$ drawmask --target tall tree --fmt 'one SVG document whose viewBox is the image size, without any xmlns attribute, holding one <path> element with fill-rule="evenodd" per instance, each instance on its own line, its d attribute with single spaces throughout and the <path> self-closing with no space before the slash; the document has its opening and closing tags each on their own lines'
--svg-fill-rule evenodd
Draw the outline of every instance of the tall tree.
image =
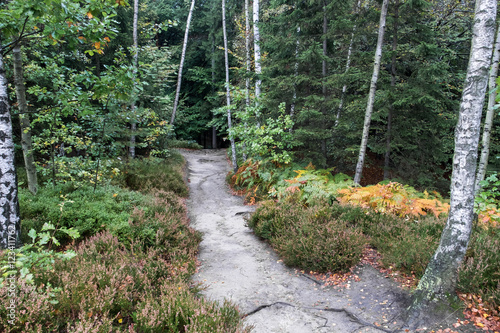
<svg viewBox="0 0 500 333">
<path fill-rule="evenodd" d="M 386 140 L 386 144 L 384 160 L 384 180 L 389 179 L 389 167 L 390 161 L 392 126 L 392 121 L 394 109 L 393 104 L 394 104 L 394 100 L 396 85 L 396 55 L 398 40 L 398 30 L 399 8 L 400 5 L 399 0 L 395 0 L 394 5 L 393 32 L 392 48 L 391 69 L 391 99 L 388 108 L 387 125 Z"/>
<path fill-rule="evenodd" d="M 137 75 L 138 59 L 138 22 L 139 0 L 134 0 L 133 28 L 133 72 L 134 86 L 136 85 L 135 80 Z M 130 140 L 129 155 L 131 158 L 135 158 L 135 153 L 136 137 L 135 133 L 137 128 L 137 124 L 136 119 L 132 119 L 131 126 L 131 135 Z M 131 106 L 132 115 L 135 116 L 136 103 L 136 99 L 134 95 Z"/>
<path fill-rule="evenodd" d="M 496 79 L 498 74 L 498 70 L 500 55 L 500 26 L 498 26 L 496 39 L 489 76 L 489 80 L 488 87 L 489 93 L 486 117 L 485 118 L 482 139 L 480 159 L 476 178 L 475 189 L 477 194 L 481 188 L 480 182 L 484 180 L 488 163 L 490 147 L 490 142 L 491 132 L 493 124 L 493 120 L 495 112 L 494 107 L 497 94 L 496 89 Z"/>
<path fill-rule="evenodd" d="M 184 36 L 183 45 L 180 63 L 178 73 L 177 85 L 174 103 L 170 124 L 172 125 L 174 123 L 177 110 L 179 101 L 180 93 L 182 78 L 182 72 L 185 59 L 188 39 L 189 30 L 193 12 L 195 4 L 195 0 L 192 0 L 186 24 L 186 27 Z"/>
<path fill-rule="evenodd" d="M 262 80 L 261 79 L 262 70 L 261 63 L 260 38 L 259 21 L 259 0 L 253 0 L 253 19 L 254 41 L 254 50 L 255 72 L 256 76 L 255 83 L 255 99 L 258 101 L 260 97 Z"/>
<path fill-rule="evenodd" d="M 34 194 L 36 194 L 38 189 L 36 168 L 33 153 L 32 135 L 30 117 L 28 111 L 28 105 L 26 97 L 26 90 L 24 82 L 23 65 L 20 43 L 13 48 L 14 80 L 18 108 L 21 131 L 21 143 L 23 154 L 25 167 L 27 175 L 28 189 Z"/>
<path fill-rule="evenodd" d="M 224 50 L 225 65 L 226 91 L 227 113 L 228 125 L 228 129 L 230 138 L 232 154 L 232 161 L 234 173 L 236 173 L 238 169 L 236 151 L 235 146 L 235 142 L 233 134 L 231 132 L 232 123 L 231 114 L 231 102 L 230 91 L 229 70 L 228 47 L 227 39 L 226 20 L 226 11 L 225 0 L 222 0 L 222 18 L 223 28 Z"/>
<path fill-rule="evenodd" d="M 413 329 L 426 323 L 429 310 L 433 311 L 436 303 L 445 302 L 449 297 L 454 295 L 459 267 L 465 255 L 471 233 L 473 217 L 475 176 L 476 172 L 482 110 L 486 91 L 493 43 L 494 41 L 497 0 L 478 0 L 476 4 L 472 42 L 468 68 L 461 99 L 458 123 L 455 132 L 455 151 L 453 163 L 450 205 L 450 210 L 447 222 L 442 234 L 439 246 L 427 267 L 425 272 L 416 289 L 413 302 L 410 308 L 407 324 L 409 328 Z"/>
<path fill-rule="evenodd" d="M 355 183 L 359 184 L 361 179 L 364 164 L 371 120 L 375 97 L 376 88 L 379 74 L 382 55 L 382 49 L 384 37 L 388 4 L 388 0 L 384 0 L 382 6 L 381 10 L 378 37 L 375 55 L 374 65 L 367 105 L 364 122 L 362 138 L 354 180 Z"/>
<path fill-rule="evenodd" d="M 0 185 L 0 248 L 4 249 L 20 246 L 20 221 L 17 184 L 14 160 L 14 147 L 10 109 L 8 98 L 7 83 L 4 66 L 4 48 L 2 44 L 2 39 L 0 33 Z"/>
</svg>

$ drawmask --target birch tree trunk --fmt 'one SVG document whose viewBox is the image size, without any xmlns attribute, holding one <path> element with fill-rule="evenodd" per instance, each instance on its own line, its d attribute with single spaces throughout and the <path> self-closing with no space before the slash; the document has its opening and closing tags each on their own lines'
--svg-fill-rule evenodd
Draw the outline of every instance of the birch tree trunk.
<svg viewBox="0 0 500 333">
<path fill-rule="evenodd" d="M 371 115 L 372 115 L 378 77 L 380 69 L 380 63 L 382 55 L 382 49 L 385 30 L 388 4 L 388 0 L 383 0 L 381 11 L 377 44 L 374 62 L 374 68 L 370 86 L 370 88 L 364 122 L 363 132 L 362 137 L 354 181 L 358 185 L 361 179 L 365 158 L 370 126 L 371 120 Z"/>
<path fill-rule="evenodd" d="M 223 28 L 224 50 L 225 66 L 226 88 L 227 111 L 228 125 L 228 131 L 231 132 L 232 125 L 231 112 L 230 106 L 231 106 L 230 90 L 229 81 L 229 68 L 228 51 L 227 34 L 226 25 L 226 21 L 225 0 L 222 0 L 222 18 Z M 238 169 L 234 136 L 230 133 L 230 137 L 232 156 L 233 171 L 236 173 Z"/>
<path fill-rule="evenodd" d="M 181 86 L 182 77 L 182 73 L 185 57 L 188 39 L 188 35 L 193 12 L 195 4 L 195 0 L 192 0 L 187 20 L 182 50 L 181 59 L 179 67 L 177 85 L 174 103 L 172 115 L 170 124 L 172 125 L 175 121 L 175 117 L 178 106 Z"/>
<path fill-rule="evenodd" d="M 138 4 L 139 0 L 134 0 L 133 30 L 133 68 L 134 92 L 135 90 L 136 83 L 135 81 L 137 73 L 138 61 L 138 8 Z M 135 134 L 137 127 L 135 116 L 136 112 L 136 97 L 134 93 L 133 100 L 131 106 L 132 116 L 131 129 L 131 133 L 129 151 L 129 155 L 131 158 L 135 158 L 135 154 L 136 136 Z"/>
<path fill-rule="evenodd" d="M 15 88 L 19 112 L 19 116 L 21 131 L 21 143 L 27 177 L 28 187 L 31 193 L 36 194 L 38 189 L 36 168 L 33 153 L 31 130 L 31 126 L 26 97 L 26 91 L 24 83 L 23 66 L 21 51 L 21 46 L 18 44 L 13 50 L 14 76 Z"/>
<path fill-rule="evenodd" d="M 389 108 L 387 120 L 386 145 L 384 160 L 384 180 L 389 179 L 389 167 L 390 161 L 392 126 L 392 121 L 394 109 L 393 106 L 395 93 L 396 79 L 396 54 L 398 39 L 398 30 L 399 8 L 399 0 L 395 0 L 394 5 L 393 37 L 392 44 L 392 53 L 393 51 L 391 62 L 391 99 L 389 104 Z"/>
<path fill-rule="evenodd" d="M 351 58 L 354 40 L 354 37 L 357 29 L 357 25 L 355 24 L 352 31 L 348 51 L 346 65 L 344 73 L 347 74 L 350 68 Z M 335 124 L 334 127 L 337 127 L 339 122 L 340 116 L 342 112 L 343 108 L 344 101 L 347 89 L 347 84 L 344 84 L 342 90 L 341 97 L 339 105 L 336 116 Z M 358 13 L 361 5 L 361 0 L 358 0 L 356 8 L 356 14 Z"/>
<path fill-rule="evenodd" d="M 245 91 L 245 102 L 247 111 L 250 106 L 250 76 L 249 78 L 251 65 L 250 52 L 250 29 L 249 6 L 249 0 L 245 0 L 245 52 L 246 68 Z M 246 145 L 244 141 L 243 143 L 242 152 L 243 160 L 247 160 L 248 157 L 246 151 Z M 248 125 L 246 120 L 244 126 L 246 132 Z"/>
<path fill-rule="evenodd" d="M 472 35 L 472 41 L 468 67 L 461 100 L 458 123 L 455 132 L 455 150 L 451 183 L 450 211 L 447 222 L 442 234 L 439 246 L 427 267 L 425 272 L 415 292 L 413 303 L 410 308 L 407 324 L 410 330 L 424 324 L 427 320 L 428 312 L 434 310 L 436 304 L 447 301 L 447 298 L 455 296 L 455 289 L 459 266 L 464 258 L 470 237 L 472 227 L 474 199 L 474 187 L 478 153 L 477 154 L 480 133 L 481 117 L 488 80 L 488 72 L 490 65 L 492 48 L 494 40 L 497 5 L 497 0 L 477 0 Z"/>
<path fill-rule="evenodd" d="M 4 249 L 8 248 L 12 249 L 20 246 L 20 222 L 17 183 L 14 159 L 14 148 L 10 108 L 8 100 L 7 82 L 5 74 L 1 43 L 2 41 L 0 35 L 0 185 L 0 248 Z"/>
<path fill-rule="evenodd" d="M 256 76 L 255 87 L 255 97 L 258 102 L 261 92 L 261 76 L 260 78 L 262 72 L 261 63 L 260 41 L 259 22 L 259 0 L 254 0 L 253 5 L 253 18 L 254 40 L 254 49 L 255 71 Z"/>
<path fill-rule="evenodd" d="M 492 62 L 489 75 L 489 80 L 488 89 L 491 93 L 489 94 L 488 101 L 487 111 L 484 124 L 480 160 L 477 173 L 475 187 L 475 193 L 477 194 L 481 188 L 480 182 L 484 180 L 488 163 L 491 132 L 495 111 L 494 109 L 497 92 L 492 92 L 496 87 L 496 80 L 498 73 L 500 54 L 500 27 L 497 23 L 497 31 L 496 40 L 494 48 Z"/>
</svg>

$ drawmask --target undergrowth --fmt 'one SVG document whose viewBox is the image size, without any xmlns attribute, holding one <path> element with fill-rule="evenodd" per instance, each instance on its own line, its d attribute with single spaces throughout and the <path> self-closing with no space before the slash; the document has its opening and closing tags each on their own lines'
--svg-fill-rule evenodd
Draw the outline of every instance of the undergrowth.
<svg viewBox="0 0 500 333">
<path fill-rule="evenodd" d="M 348 270 L 359 262 L 363 248 L 368 245 L 377 249 L 382 255 L 382 264 L 420 278 L 424 273 L 427 265 L 438 246 L 443 228 L 446 222 L 449 205 L 438 193 L 418 192 L 411 187 L 392 182 L 383 183 L 366 187 L 355 187 L 349 177 L 342 174 L 334 174 L 334 170 L 317 170 L 311 165 L 304 168 L 271 166 L 267 163 L 247 161 L 235 175 L 230 175 L 229 179 L 234 188 L 246 191 L 247 202 L 253 203 L 261 200 L 259 206 L 247 223 L 257 235 L 269 241 L 287 264 L 304 270 L 320 272 Z M 479 219 L 476 223 L 467 254 L 459 273 L 458 289 L 462 292 L 479 295 L 494 309 L 500 310 L 500 232 L 496 223 L 496 215 L 485 216 L 484 207 L 498 211 L 498 207 L 484 194 L 476 207 Z M 485 191 L 497 191 L 497 178 L 490 177 L 490 186 L 485 182 Z"/>
<path fill-rule="evenodd" d="M 42 187 L 37 197 L 22 191 L 21 200 L 21 213 L 23 217 L 23 238 L 27 243 L 27 227 L 41 230 L 43 223 L 49 221 L 60 229 L 74 228 L 82 233 L 82 237 L 75 242 L 56 232 L 54 236 L 62 239 L 59 249 L 73 249 L 75 254 L 70 259 L 39 249 L 48 264 L 29 266 L 30 281 L 16 274 L 17 298 L 14 321 L 10 323 L 8 301 L 0 303 L 0 331 L 5 332 L 219 332 L 247 332 L 248 328 L 242 326 L 240 316 L 235 306 L 229 303 L 220 304 L 199 297 L 199 286 L 191 284 L 190 279 L 196 268 L 196 254 L 201 237 L 199 233 L 189 227 L 184 203 L 180 196 L 187 194 L 185 184 L 180 185 L 182 164 L 182 159 L 175 157 L 163 161 L 157 160 L 131 163 L 127 175 L 120 179 L 115 179 L 116 184 L 131 186 L 130 179 L 143 179 L 135 183 L 144 193 L 135 192 L 115 186 L 98 187 L 94 194 L 92 187 L 68 184 L 54 187 Z M 9 300 L 8 288 L 1 287 L 0 299 Z M 166 168 L 175 174 L 154 180 Z M 0 256 L 3 266 L 7 261 L 6 250 Z"/>
</svg>

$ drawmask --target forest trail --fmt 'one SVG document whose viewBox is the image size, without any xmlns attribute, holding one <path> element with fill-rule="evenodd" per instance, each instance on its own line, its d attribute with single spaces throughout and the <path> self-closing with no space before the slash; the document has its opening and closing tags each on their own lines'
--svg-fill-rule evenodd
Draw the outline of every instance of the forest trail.
<svg viewBox="0 0 500 333">
<path fill-rule="evenodd" d="M 199 259 L 200 265 L 198 273 L 193 277 L 194 281 L 203 283 L 206 288 L 203 293 L 208 298 L 222 302 L 227 299 L 238 305 L 242 314 L 246 314 L 245 320 L 248 325 L 253 325 L 255 333 L 288 332 L 306 333 L 311 332 L 378 332 L 391 331 L 401 326 L 400 312 L 406 305 L 407 295 L 393 280 L 386 278 L 370 265 L 358 266 L 355 273 L 358 278 L 350 280 L 343 290 L 323 286 L 297 271 L 286 267 L 279 259 L 270 246 L 258 238 L 246 224 L 243 216 L 252 211 L 253 207 L 244 205 L 242 198 L 232 195 L 224 180 L 230 168 L 227 161 L 225 150 L 207 150 L 193 151 L 181 150 L 187 161 L 190 196 L 187 204 L 192 227 L 203 233 L 203 240 L 200 245 Z"/>
</svg>

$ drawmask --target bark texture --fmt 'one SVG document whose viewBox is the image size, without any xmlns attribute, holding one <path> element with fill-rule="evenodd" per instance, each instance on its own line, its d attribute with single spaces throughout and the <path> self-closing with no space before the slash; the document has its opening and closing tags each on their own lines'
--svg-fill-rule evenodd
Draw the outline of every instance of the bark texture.
<svg viewBox="0 0 500 333">
<path fill-rule="evenodd" d="M 493 124 L 493 120 L 495 113 L 494 107 L 497 94 L 494 90 L 496 87 L 496 80 L 498 73 L 500 54 L 500 29 L 497 23 L 497 34 L 493 54 L 492 62 L 489 75 L 489 80 L 488 89 L 489 93 L 487 111 L 485 119 L 482 139 L 480 160 L 479 163 L 475 186 L 475 192 L 477 193 L 480 191 L 481 187 L 479 183 L 484 180 L 487 168 L 489 156 L 491 132 Z"/>
<path fill-rule="evenodd" d="M 17 45 L 13 50 L 14 76 L 16 96 L 18 105 L 21 131 L 21 143 L 27 177 L 28 187 L 31 193 L 36 194 L 38 189 L 36 168 L 33 153 L 33 149 L 31 133 L 31 126 L 26 97 L 26 91 L 24 83 L 23 66 L 21 50 L 21 46 Z"/>
<path fill-rule="evenodd" d="M 355 183 L 359 184 L 361 179 L 364 164 L 371 120 L 372 115 L 377 83 L 380 69 L 380 65 L 382 54 L 382 49 L 384 37 L 388 4 L 388 0 L 384 0 L 382 6 L 381 10 L 379 27 L 377 44 L 374 62 L 374 68 L 371 81 L 370 88 L 364 122 L 362 138 L 354 180 Z"/>
<path fill-rule="evenodd" d="M 135 78 L 137 74 L 138 60 L 138 31 L 137 33 L 138 27 L 138 6 L 139 0 L 134 0 L 133 30 L 133 62 L 134 70 L 133 68 L 134 85 L 136 85 Z M 136 101 L 135 96 L 133 96 L 133 100 L 131 105 L 131 109 L 133 116 L 131 126 L 131 133 L 129 151 L 129 155 L 131 158 L 135 158 L 136 135 L 135 134 L 137 126 L 135 119 Z"/>
<path fill-rule="evenodd" d="M 226 21 L 226 13 L 225 0 L 222 0 L 222 17 L 223 29 L 224 49 L 225 65 L 226 87 L 227 114 L 228 124 L 228 131 L 231 132 L 232 125 L 231 108 L 230 109 L 231 104 L 229 78 L 229 71 L 228 48 L 227 38 Z M 229 135 L 230 137 L 232 156 L 233 171 L 236 173 L 238 169 L 236 153 L 235 142 L 233 135 L 230 133 Z"/>
<path fill-rule="evenodd" d="M 491 54 L 494 37 L 497 6 L 496 0 L 477 0 L 476 5 L 471 49 L 468 68 L 463 90 L 457 127 L 455 133 L 455 150 L 452 175 L 450 209 L 448 220 L 442 234 L 439 246 L 429 264 L 416 290 L 415 297 L 409 312 L 408 327 L 412 329 L 425 325 L 427 312 L 432 310 L 435 303 L 446 302 L 448 297 L 454 297 L 458 269 L 464 257 L 470 237 L 473 218 L 474 192 L 474 186 L 477 162 L 477 154 L 480 132 L 481 116 L 487 85 Z"/>
<path fill-rule="evenodd" d="M 5 75 L 4 64 L 1 46 L 0 48 L 0 248 L 12 248 L 20 246 L 20 222 L 17 183 L 14 159 L 14 148 L 10 108 L 8 101 L 7 82 Z M 2 41 L 0 37 L 0 45 Z"/>
<path fill-rule="evenodd" d="M 195 4 L 195 0 L 192 0 L 187 20 L 182 50 L 181 59 L 179 67 L 177 85 L 175 97 L 173 110 L 170 123 L 171 125 L 174 123 L 179 101 L 180 92 L 182 79 L 182 72 L 185 59 L 189 31 L 191 19 Z"/>
<path fill-rule="evenodd" d="M 260 41 L 259 22 L 259 0 L 254 0 L 253 5 L 253 18 L 254 40 L 254 49 L 255 71 L 256 76 L 255 87 L 255 97 L 258 102 L 261 92 L 261 80 L 260 76 L 262 72 L 261 61 Z"/>
</svg>

